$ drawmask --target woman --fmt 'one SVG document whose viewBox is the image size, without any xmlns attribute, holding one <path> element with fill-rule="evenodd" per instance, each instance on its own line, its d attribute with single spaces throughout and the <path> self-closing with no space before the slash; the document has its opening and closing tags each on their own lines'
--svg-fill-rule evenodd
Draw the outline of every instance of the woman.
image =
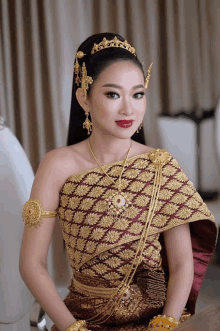
<svg viewBox="0 0 220 331">
<path fill-rule="evenodd" d="M 195 303 L 209 262 L 215 246 L 217 235 L 217 225 L 209 210 L 174 158 L 168 151 L 151 148 L 137 141 L 138 132 L 141 128 L 146 106 L 146 91 L 150 77 L 151 65 L 146 76 L 133 48 L 119 35 L 105 33 L 92 36 L 81 44 L 76 55 L 68 141 L 68 146 L 53 150 L 46 154 L 38 169 L 29 200 L 24 206 L 23 215 L 26 226 L 24 230 L 20 261 L 20 272 L 26 284 L 40 304 L 54 322 L 52 331 L 91 330 L 171 330 L 195 313 Z M 69 293 L 63 302 L 46 270 L 46 259 L 56 216 L 59 216 L 65 243 L 73 272 Z"/>
</svg>

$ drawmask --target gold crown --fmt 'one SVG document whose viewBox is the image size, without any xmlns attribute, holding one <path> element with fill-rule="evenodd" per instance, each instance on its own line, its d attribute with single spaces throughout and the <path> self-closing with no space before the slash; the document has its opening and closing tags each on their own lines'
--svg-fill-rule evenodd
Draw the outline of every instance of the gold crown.
<svg viewBox="0 0 220 331">
<path fill-rule="evenodd" d="M 104 36 L 103 41 L 98 44 L 95 43 L 92 49 L 91 54 L 93 54 L 103 49 L 113 47 L 119 47 L 127 50 L 136 56 L 135 49 L 135 48 L 130 45 L 127 41 L 128 40 L 122 41 L 120 41 L 117 37 L 113 37 L 115 38 L 111 40 L 107 40 Z"/>
</svg>

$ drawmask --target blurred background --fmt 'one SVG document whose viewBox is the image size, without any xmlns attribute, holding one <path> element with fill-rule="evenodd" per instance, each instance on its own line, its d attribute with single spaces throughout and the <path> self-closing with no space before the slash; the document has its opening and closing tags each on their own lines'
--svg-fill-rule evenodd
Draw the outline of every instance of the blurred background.
<svg viewBox="0 0 220 331">
<path fill-rule="evenodd" d="M 220 202 L 218 193 L 220 189 L 220 12 L 220 0 L 0 0 L 0 111 L 1 121 L 0 125 L 1 151 L 1 180 L 9 191 L 8 168 L 13 174 L 13 202 L 22 196 L 18 209 L 20 218 L 22 206 L 28 200 L 35 173 L 43 156 L 50 150 L 66 145 L 70 109 L 74 61 L 78 46 L 90 35 L 102 32 L 114 32 L 122 35 L 134 48 L 146 72 L 151 62 L 153 62 L 149 87 L 147 93 L 147 108 L 143 124 L 146 146 L 168 149 L 174 156 L 207 203 L 220 225 Z M 71 275 L 66 254 L 63 248 L 61 229 L 57 221 L 48 261 L 48 269 L 59 289 L 66 287 Z M 10 331 L 23 316 L 24 304 L 18 313 L 15 306 L 14 314 L 10 312 L 10 302 L 4 316 L 0 318 L 0 330 Z M 11 194 L 6 194 L 2 187 L 0 199 L 4 201 L 4 211 L 7 218 L 11 216 Z M 17 255 L 21 242 L 23 226 L 21 221 L 22 229 L 17 230 Z M 212 284 L 220 273 L 215 260 Z M 21 183 L 15 191 L 15 183 L 23 180 L 26 188 L 21 189 Z M 32 306 L 31 295 L 26 307 Z M 13 212 L 14 219 L 18 222 L 18 214 Z M 6 208 L 6 195 L 10 206 Z M 5 288 L 2 284 L 2 292 L 5 296 Z M 5 234 L 9 230 L 4 226 Z M 20 179 L 16 179 L 19 173 Z M 11 251 L 14 259 L 15 254 Z M 8 313 L 11 317 L 7 319 Z"/>
</svg>

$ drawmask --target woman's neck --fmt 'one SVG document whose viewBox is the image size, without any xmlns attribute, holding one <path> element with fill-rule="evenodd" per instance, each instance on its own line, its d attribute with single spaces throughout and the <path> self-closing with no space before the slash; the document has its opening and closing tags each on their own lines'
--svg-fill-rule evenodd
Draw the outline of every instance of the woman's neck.
<svg viewBox="0 0 220 331">
<path fill-rule="evenodd" d="M 127 155 L 129 149 L 132 145 L 132 141 L 131 138 L 123 139 L 115 137 L 97 137 L 92 132 L 92 134 L 89 139 L 90 144 L 93 152 L 95 156 L 101 165 L 109 164 L 118 161 L 125 159 Z M 91 158 L 93 158 L 91 151 L 90 150 L 91 155 Z M 131 153 L 129 153 L 128 158 L 130 154 Z M 88 148 L 89 150 L 89 145 Z"/>
</svg>

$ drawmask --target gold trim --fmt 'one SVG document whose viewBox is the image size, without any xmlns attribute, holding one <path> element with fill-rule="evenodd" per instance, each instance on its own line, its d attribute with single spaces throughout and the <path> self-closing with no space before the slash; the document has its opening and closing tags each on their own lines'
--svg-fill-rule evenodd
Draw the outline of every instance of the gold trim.
<svg viewBox="0 0 220 331">
<path fill-rule="evenodd" d="M 105 298 L 109 298 L 116 292 L 117 288 L 106 288 L 89 286 L 82 283 L 78 281 L 73 277 L 73 284 L 77 291 L 83 294 L 90 296 L 95 296 Z"/>
</svg>

